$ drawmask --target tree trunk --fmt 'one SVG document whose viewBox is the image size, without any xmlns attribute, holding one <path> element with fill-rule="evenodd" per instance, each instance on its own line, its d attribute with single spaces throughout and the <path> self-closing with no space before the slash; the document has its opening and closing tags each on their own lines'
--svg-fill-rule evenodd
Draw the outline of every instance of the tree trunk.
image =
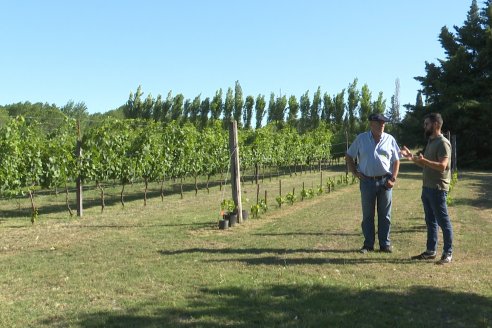
<svg viewBox="0 0 492 328">
<path fill-rule="evenodd" d="M 148 205 L 147 204 L 147 197 L 148 183 L 148 179 L 146 178 L 144 178 L 145 185 L 144 194 L 144 206 Z"/>
<path fill-rule="evenodd" d="M 181 178 L 180 181 L 180 189 L 181 199 L 185 198 L 184 197 L 183 190 L 183 178 Z"/>
<path fill-rule="evenodd" d="M 161 200 L 163 203 L 164 199 L 164 183 L 165 179 L 163 178 L 161 182 L 161 186 L 160 191 Z"/>
<path fill-rule="evenodd" d="M 96 185 L 100 190 L 101 207 L 101 214 L 104 211 L 105 207 L 105 199 L 104 190 L 102 186 L 99 182 L 100 181 L 96 181 Z"/>
<path fill-rule="evenodd" d="M 73 216 L 73 213 L 70 207 L 69 200 L 69 192 L 66 181 L 65 183 L 66 200 L 66 205 L 69 212 L 70 216 Z"/>
<path fill-rule="evenodd" d="M 123 194 L 124 196 L 125 183 L 123 183 L 122 188 L 120 195 L 120 201 L 123 207 L 125 206 L 124 202 L 124 198 Z"/>
<path fill-rule="evenodd" d="M 30 197 L 32 211 L 31 216 L 31 223 L 34 224 L 37 219 L 38 215 L 38 210 L 36 207 L 34 203 L 34 198 L 33 191 L 29 189 L 29 199 Z"/>
</svg>

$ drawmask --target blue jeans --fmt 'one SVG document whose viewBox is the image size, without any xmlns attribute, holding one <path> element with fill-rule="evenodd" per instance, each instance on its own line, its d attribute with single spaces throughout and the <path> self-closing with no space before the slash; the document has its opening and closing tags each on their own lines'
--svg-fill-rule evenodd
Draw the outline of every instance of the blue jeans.
<svg viewBox="0 0 492 328">
<path fill-rule="evenodd" d="M 437 251 L 438 235 L 438 225 L 441 229 L 443 234 L 444 243 L 443 252 L 446 253 L 452 254 L 453 230 L 446 204 L 447 192 L 445 191 L 423 187 L 421 198 L 422 199 L 425 216 L 425 220 L 427 228 L 427 250 L 432 251 Z"/>
<path fill-rule="evenodd" d="M 374 223 L 376 205 L 377 205 L 378 221 L 378 231 L 379 247 L 387 247 L 391 245 L 390 238 L 391 213 L 392 197 L 392 189 L 386 190 L 384 186 L 386 181 L 385 179 L 378 180 L 366 179 L 360 179 L 360 185 L 362 209 L 362 214 L 363 216 L 361 225 L 364 237 L 364 246 L 370 248 L 374 248 L 375 238 L 375 221 Z"/>
</svg>

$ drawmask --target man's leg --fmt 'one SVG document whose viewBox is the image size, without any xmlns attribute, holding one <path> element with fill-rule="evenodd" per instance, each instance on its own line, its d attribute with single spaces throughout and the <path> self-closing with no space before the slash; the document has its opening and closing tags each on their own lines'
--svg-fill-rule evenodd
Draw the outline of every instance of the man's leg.
<svg viewBox="0 0 492 328">
<path fill-rule="evenodd" d="M 378 191 L 377 196 L 378 222 L 378 233 L 379 245 L 382 250 L 387 249 L 391 246 L 390 235 L 391 217 L 392 195 L 392 189 L 387 190 L 381 186 Z"/>
<path fill-rule="evenodd" d="M 364 238 L 364 246 L 370 249 L 374 249 L 375 235 L 374 218 L 375 214 L 376 190 L 375 181 L 367 179 L 362 179 L 360 182 L 361 199 L 362 211 L 362 221 L 361 225 Z"/>
</svg>

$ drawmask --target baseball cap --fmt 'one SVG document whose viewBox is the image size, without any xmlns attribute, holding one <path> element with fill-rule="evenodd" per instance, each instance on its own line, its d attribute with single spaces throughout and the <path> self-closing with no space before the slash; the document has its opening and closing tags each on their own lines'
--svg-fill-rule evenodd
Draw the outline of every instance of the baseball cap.
<svg viewBox="0 0 492 328">
<path fill-rule="evenodd" d="M 382 114 L 376 113 L 372 113 L 374 114 L 370 114 L 368 118 L 369 121 L 378 121 L 389 122 L 390 120 Z"/>
</svg>

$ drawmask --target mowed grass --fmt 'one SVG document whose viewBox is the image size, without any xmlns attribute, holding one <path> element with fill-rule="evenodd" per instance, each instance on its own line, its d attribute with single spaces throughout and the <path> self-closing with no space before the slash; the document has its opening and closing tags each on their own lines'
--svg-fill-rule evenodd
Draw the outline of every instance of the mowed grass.
<svg viewBox="0 0 492 328">
<path fill-rule="evenodd" d="M 196 197 L 193 190 L 186 191 L 183 199 L 176 193 L 166 195 L 162 202 L 156 187 L 144 208 L 141 184 L 129 188 L 125 208 L 119 204 L 119 189 L 108 188 L 107 206 L 103 213 L 98 205 L 98 190 L 85 192 L 87 206 L 82 219 L 70 218 L 64 207 L 64 194 L 40 196 L 35 198 L 40 208 L 39 222 L 31 226 L 28 199 L 0 201 L 0 327 L 365 327 L 492 327 L 492 240 L 492 172 L 461 172 L 459 181 L 452 193 L 454 204 L 450 209 L 455 235 L 454 263 L 439 267 L 432 262 L 416 262 L 408 259 L 425 249 L 425 226 L 420 198 L 421 173 L 405 162 L 394 192 L 392 237 L 394 252 L 390 254 L 376 252 L 363 255 L 356 252 L 363 242 L 360 227 L 360 196 L 357 184 L 339 187 L 333 192 L 295 203 L 277 208 L 274 198 L 278 195 L 278 179 L 264 179 L 260 189 L 261 198 L 268 189 L 269 212 L 228 230 L 217 230 L 217 223 L 221 199 L 230 197 L 230 186 L 211 188 L 209 193 L 202 189 Z M 295 188 L 298 195 L 304 181 L 306 188 L 316 187 L 320 180 L 319 172 L 281 178 L 283 195 Z M 246 209 L 256 201 L 256 186 L 246 181 L 242 197 Z M 339 172 L 323 172 L 324 182 L 330 176 L 339 176 Z"/>
</svg>

